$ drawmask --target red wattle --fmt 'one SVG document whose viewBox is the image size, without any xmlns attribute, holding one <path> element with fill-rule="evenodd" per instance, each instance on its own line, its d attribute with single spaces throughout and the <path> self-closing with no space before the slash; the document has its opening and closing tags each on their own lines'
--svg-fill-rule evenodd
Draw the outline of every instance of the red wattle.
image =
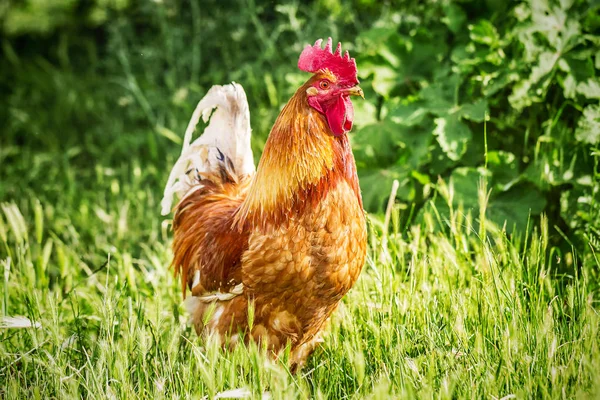
<svg viewBox="0 0 600 400">
<path fill-rule="evenodd" d="M 340 96 L 335 102 L 326 109 L 325 113 L 330 128 L 334 135 L 338 136 L 350 131 L 352 127 L 354 116 L 354 110 L 350 98 L 347 96 Z"/>
</svg>

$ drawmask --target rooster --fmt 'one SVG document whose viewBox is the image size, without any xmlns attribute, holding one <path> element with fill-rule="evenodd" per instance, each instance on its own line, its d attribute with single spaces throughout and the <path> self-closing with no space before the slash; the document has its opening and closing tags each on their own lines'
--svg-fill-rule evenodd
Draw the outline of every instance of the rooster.
<svg viewBox="0 0 600 400">
<path fill-rule="evenodd" d="M 340 43 L 334 53 L 330 37 L 323 50 L 321 39 L 303 49 L 297 67 L 313 74 L 296 92 L 282 110 L 272 128 L 256 171 L 250 144 L 249 112 L 245 92 L 239 84 L 213 86 L 198 105 L 186 132 L 182 154 L 170 175 L 162 203 L 163 215 L 170 213 L 173 194 L 180 196 L 173 215 L 173 268 L 180 277 L 185 304 L 197 333 L 216 334 L 224 346 L 231 346 L 242 340 L 255 340 L 277 354 L 290 345 L 290 364 L 295 367 L 301 366 L 320 340 L 320 333 L 341 299 L 356 282 L 365 260 L 367 239 L 365 218 L 353 154 L 347 134 L 352 128 L 354 114 L 350 95 L 364 96 L 358 84 L 356 62 L 347 52 L 343 56 Z M 209 124 L 201 136 L 190 145 L 191 136 L 201 116 Z"/>
</svg>

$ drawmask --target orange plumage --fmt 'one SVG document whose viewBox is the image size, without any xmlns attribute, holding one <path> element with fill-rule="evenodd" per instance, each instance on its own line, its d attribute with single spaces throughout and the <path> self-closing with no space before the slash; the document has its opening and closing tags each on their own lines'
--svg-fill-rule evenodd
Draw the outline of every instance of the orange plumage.
<svg viewBox="0 0 600 400">
<path fill-rule="evenodd" d="M 351 79 L 327 68 L 319 70 L 298 90 L 283 109 L 272 128 L 256 172 L 244 173 L 236 169 L 235 156 L 218 151 L 208 171 L 198 172 L 175 208 L 174 218 L 173 267 L 180 276 L 184 298 L 189 288 L 192 294 L 186 300 L 196 332 L 219 335 L 223 344 L 233 345 L 240 340 L 255 340 L 265 344 L 276 354 L 290 344 L 292 365 L 301 365 L 313 349 L 326 322 L 342 298 L 356 281 L 364 263 L 366 251 L 366 227 L 355 163 L 345 128 L 351 127 L 353 115 L 348 95 L 362 93 Z M 248 320 L 248 309 L 253 308 L 252 327 Z M 342 128 L 342 134 L 333 130 L 332 124 Z M 332 111 L 327 107 L 337 101 L 336 109 Z"/>
</svg>

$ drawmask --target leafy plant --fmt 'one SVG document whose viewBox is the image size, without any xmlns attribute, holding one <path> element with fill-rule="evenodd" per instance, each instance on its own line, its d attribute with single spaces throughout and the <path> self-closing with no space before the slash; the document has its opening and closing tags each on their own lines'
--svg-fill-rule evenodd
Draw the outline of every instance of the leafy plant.
<svg viewBox="0 0 600 400">
<path fill-rule="evenodd" d="M 428 15 L 441 17 L 437 19 L 416 15 L 393 15 L 357 37 L 361 51 L 359 70 L 372 84 L 377 98 L 377 119 L 356 133 L 354 139 L 367 206 L 372 211 L 381 210 L 386 201 L 392 180 L 399 179 L 398 200 L 408 208 L 410 203 L 425 204 L 439 188 L 437 176 L 449 181 L 454 191 L 453 202 L 463 204 L 465 211 L 471 210 L 477 215 L 477 198 L 472 195 L 482 177 L 489 181 L 490 192 L 489 217 L 501 226 L 525 228 L 529 217 L 547 213 L 556 227 L 555 238 L 565 230 L 580 241 L 576 247 L 582 249 L 598 220 L 597 205 L 599 197 L 597 170 L 598 156 L 592 148 L 600 142 L 599 110 L 600 88 L 598 70 L 600 66 L 599 37 L 594 34 L 599 26 L 598 5 L 585 1 L 560 1 L 531 0 L 506 7 L 482 9 L 479 2 L 431 3 Z M 468 23 L 467 14 L 479 16 Z"/>
</svg>

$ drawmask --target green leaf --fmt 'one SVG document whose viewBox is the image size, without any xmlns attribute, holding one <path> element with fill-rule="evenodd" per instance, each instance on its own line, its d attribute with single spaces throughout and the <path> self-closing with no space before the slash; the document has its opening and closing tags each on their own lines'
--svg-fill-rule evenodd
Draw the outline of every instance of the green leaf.
<svg viewBox="0 0 600 400">
<path fill-rule="evenodd" d="M 458 75 L 452 74 L 448 76 L 447 71 L 442 71 L 435 79 L 432 84 L 423 88 L 420 93 L 421 98 L 425 101 L 423 107 L 425 108 L 435 115 L 446 115 L 455 105 L 455 99 L 461 78 Z"/>
<path fill-rule="evenodd" d="M 462 118 L 477 122 L 483 122 L 486 116 L 487 110 L 487 101 L 484 99 L 479 99 L 472 103 L 462 104 L 457 113 Z"/>
<path fill-rule="evenodd" d="M 536 83 L 540 81 L 544 77 L 550 73 L 554 68 L 556 64 L 559 59 L 560 55 L 552 52 L 543 52 L 540 56 L 538 65 L 534 66 L 532 69 L 531 75 L 529 79 L 530 83 Z"/>
<path fill-rule="evenodd" d="M 454 115 L 450 115 L 445 117 L 436 118 L 435 121 L 436 126 L 433 133 L 445 154 L 452 160 L 459 160 L 466 151 L 467 147 L 467 143 L 471 140 L 472 134 L 469 128 L 464 123 L 459 120 L 458 116 Z"/>
<path fill-rule="evenodd" d="M 513 92 L 509 97 L 510 104 L 517 109 L 520 110 L 530 105 L 534 102 L 539 102 L 545 94 L 546 88 L 549 83 L 547 78 L 544 83 L 539 81 L 547 77 L 554 68 L 560 55 L 552 52 L 546 51 L 539 56 L 539 63 L 531 69 L 532 71 L 528 79 L 521 81 L 514 87 Z M 534 85 L 538 85 L 537 89 Z"/>
<path fill-rule="evenodd" d="M 507 192 L 498 195 L 492 198 L 486 210 L 486 216 L 496 224 L 501 227 L 506 221 L 507 233 L 512 233 L 514 226 L 520 231 L 525 230 L 529 216 L 536 216 L 542 213 L 546 205 L 546 200 L 540 191 L 531 185 L 527 184 L 523 184 L 512 188 Z"/>
<path fill-rule="evenodd" d="M 575 136 L 578 141 L 591 144 L 596 144 L 600 142 L 600 105 L 589 105 L 583 110 L 583 114 L 579 119 L 577 128 L 575 132 Z"/>
<path fill-rule="evenodd" d="M 590 78 L 585 82 L 581 82 L 577 85 L 576 89 L 577 93 L 578 93 L 589 99 L 600 99 L 600 80 L 597 78 Z"/>
<path fill-rule="evenodd" d="M 412 103 L 407 105 L 399 105 L 390 110 L 387 117 L 395 123 L 400 124 L 406 126 L 413 126 L 421 123 L 428 114 L 428 110 L 421 104 L 416 103 Z"/>
<path fill-rule="evenodd" d="M 562 69 L 569 74 L 578 82 L 584 82 L 591 78 L 593 78 L 595 75 L 594 67 L 590 56 L 585 54 L 585 51 L 578 52 L 572 51 L 567 55 L 561 58 L 560 64 L 563 64 L 562 60 L 564 60 L 567 68 L 560 68 Z"/>
<path fill-rule="evenodd" d="M 578 21 L 572 18 L 573 13 L 568 12 L 571 5 L 563 2 L 560 7 L 553 6 L 547 1 L 536 1 L 531 3 L 531 20 L 530 31 L 543 35 L 553 49 L 560 53 L 566 52 L 569 47 L 573 46 L 581 35 L 581 27 Z"/>
<path fill-rule="evenodd" d="M 499 150 L 497 151 L 492 151 L 488 152 L 487 163 L 488 168 L 492 174 L 492 181 L 494 190 L 501 191 L 505 191 L 507 190 L 519 181 L 519 173 L 518 166 L 515 155 L 512 153 Z"/>
<path fill-rule="evenodd" d="M 477 43 L 484 44 L 493 47 L 497 45 L 499 41 L 499 36 L 497 31 L 495 27 L 487 20 L 481 20 L 473 25 L 469 25 L 469 32 L 471 40 Z"/>
<path fill-rule="evenodd" d="M 483 92 L 484 96 L 488 97 L 492 96 L 510 84 L 518 80 L 519 78 L 519 74 L 515 72 L 509 71 L 502 71 L 494 76 L 487 84 L 484 84 Z"/>
<path fill-rule="evenodd" d="M 385 97 L 388 97 L 390 93 L 395 87 L 399 81 L 397 70 L 391 66 L 383 64 L 361 63 L 359 70 L 362 77 L 367 77 L 373 74 L 372 85 L 373 89 L 379 94 Z"/>
<path fill-rule="evenodd" d="M 455 4 L 452 3 L 443 8 L 446 16 L 442 18 L 442 22 L 447 25 L 450 31 L 456 34 L 460 32 L 467 18 L 465 13 L 462 8 Z"/>
<path fill-rule="evenodd" d="M 384 121 L 368 125 L 356 131 L 352 138 L 353 147 L 357 165 L 361 168 L 383 168 L 395 163 L 398 156 L 399 147 L 402 145 L 398 139 L 398 132 L 397 125 Z"/>
<path fill-rule="evenodd" d="M 403 165 L 416 168 L 428 161 L 428 148 L 432 140 L 432 130 L 422 127 L 409 127 L 397 124 L 388 119 L 384 121 L 366 126 L 356 132 L 352 139 L 355 157 L 358 168 L 388 168 L 394 165 Z"/>
<path fill-rule="evenodd" d="M 569 74 L 562 82 L 563 89 L 564 89 L 563 93 L 565 97 L 571 99 L 575 98 L 576 93 L 577 83 L 573 75 Z"/>
<path fill-rule="evenodd" d="M 389 197 L 392 185 L 394 180 L 399 180 L 400 185 L 397 196 L 404 199 L 409 199 L 412 188 L 409 177 L 410 170 L 403 167 L 395 167 L 387 169 L 363 170 L 359 171 L 360 183 L 363 200 L 363 205 L 366 210 L 373 212 L 381 212 Z"/>
<path fill-rule="evenodd" d="M 429 148 L 433 139 L 433 132 L 429 126 L 413 127 L 407 127 L 399 126 L 397 140 L 403 144 L 402 150 L 396 163 L 397 164 L 410 166 L 411 168 L 416 169 L 429 161 Z"/>
</svg>

